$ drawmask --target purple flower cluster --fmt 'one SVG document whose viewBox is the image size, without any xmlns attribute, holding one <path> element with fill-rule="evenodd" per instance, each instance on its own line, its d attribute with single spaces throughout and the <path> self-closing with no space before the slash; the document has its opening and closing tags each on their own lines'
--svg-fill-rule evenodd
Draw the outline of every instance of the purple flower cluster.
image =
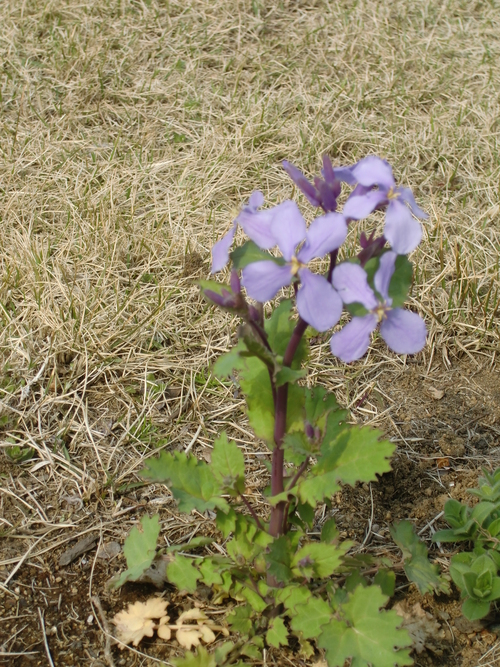
<svg viewBox="0 0 500 667">
<path fill-rule="evenodd" d="M 242 268 L 242 283 L 248 295 L 260 303 L 270 300 L 285 286 L 295 284 L 297 310 L 302 319 L 319 331 L 328 331 L 339 321 L 344 304 L 356 304 L 363 314 L 357 315 L 331 338 L 331 352 L 346 363 L 358 359 L 367 351 L 372 333 L 380 323 L 380 334 L 390 348 L 397 353 L 414 354 L 425 346 L 426 327 L 419 315 L 392 305 L 390 284 L 395 272 L 397 256 L 409 254 L 421 242 L 422 230 L 417 218 L 428 217 L 417 205 L 410 189 L 396 185 L 390 165 L 386 161 L 370 155 L 348 168 L 334 168 L 327 156 L 323 160 L 322 178 L 316 177 L 313 184 L 294 166 L 285 161 L 284 168 L 312 205 L 323 209 L 324 214 L 316 218 L 308 227 L 295 202 L 288 200 L 270 209 L 259 210 L 265 200 L 261 192 L 254 192 L 235 220 L 231 229 L 212 249 L 212 273 L 219 271 L 229 262 L 229 253 L 238 225 L 261 250 L 279 249 L 281 258 L 269 255 L 269 259 L 257 259 Z M 346 238 L 349 223 L 366 217 L 375 210 L 385 210 L 384 236 L 380 237 L 361 235 L 361 251 L 353 261 L 346 261 L 334 267 L 338 250 Z M 326 277 L 313 272 L 309 265 L 313 260 L 329 255 L 332 269 Z M 354 187 L 341 213 L 335 211 L 343 182 Z M 371 258 L 378 258 L 378 267 L 370 284 L 364 265 Z M 390 249 L 384 249 L 388 241 Z"/>
</svg>

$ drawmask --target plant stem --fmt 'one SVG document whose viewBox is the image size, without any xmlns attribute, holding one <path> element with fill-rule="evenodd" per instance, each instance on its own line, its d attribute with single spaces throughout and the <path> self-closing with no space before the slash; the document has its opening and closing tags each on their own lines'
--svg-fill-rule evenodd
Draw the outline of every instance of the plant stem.
<svg viewBox="0 0 500 667">
<path fill-rule="evenodd" d="M 268 350 L 272 353 L 272 349 L 270 345 L 264 328 L 254 321 L 249 321 L 248 323 L 254 332 Z M 276 409 L 276 389 L 273 372 L 268 366 L 267 368 L 268 372 L 270 381 L 274 405 Z"/>
<path fill-rule="evenodd" d="M 307 457 L 305 461 L 301 465 L 296 472 L 296 473 L 290 482 L 287 487 L 287 491 L 293 489 L 298 480 L 303 473 L 307 468 L 308 462 L 309 464 L 310 457 Z M 284 512 L 282 532 L 285 534 L 288 532 L 288 516 L 290 504 L 290 501 L 287 501 Z"/>
<path fill-rule="evenodd" d="M 284 490 L 284 452 L 282 448 L 283 439 L 286 431 L 287 401 L 288 393 L 288 382 L 276 389 L 275 418 L 274 439 L 275 445 L 272 458 L 271 487 L 271 496 L 281 494 Z M 286 349 L 283 359 L 283 366 L 290 367 L 302 337 L 308 325 L 303 319 L 299 318 Z M 269 534 L 274 537 L 278 537 L 283 531 L 286 502 L 282 501 L 272 508 L 270 517 Z"/>
<path fill-rule="evenodd" d="M 297 482 L 300 477 L 306 469 L 310 459 L 309 455 L 298 469 L 295 475 L 292 479 L 290 483 L 287 488 L 289 490 L 293 488 Z"/>
<path fill-rule="evenodd" d="M 241 497 L 245 505 L 254 519 L 257 525 L 260 530 L 264 530 L 264 527 L 260 519 L 252 506 L 243 494 L 242 493 Z"/>
<path fill-rule="evenodd" d="M 333 270 L 334 270 L 336 264 L 338 252 L 338 250 L 336 249 L 330 253 L 330 264 L 328 272 L 327 277 L 328 282 L 331 282 Z"/>
</svg>

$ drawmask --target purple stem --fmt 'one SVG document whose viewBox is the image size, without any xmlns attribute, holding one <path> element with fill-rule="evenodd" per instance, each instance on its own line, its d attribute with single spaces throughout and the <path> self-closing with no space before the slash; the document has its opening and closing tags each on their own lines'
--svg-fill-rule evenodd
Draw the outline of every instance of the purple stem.
<svg viewBox="0 0 500 667">
<path fill-rule="evenodd" d="M 254 519 L 257 525 L 260 530 L 265 530 L 263 525 L 260 519 L 252 506 L 243 494 L 242 493 L 241 497 L 245 505 Z"/>
<path fill-rule="evenodd" d="M 330 264 L 328 272 L 327 277 L 328 282 L 331 282 L 333 270 L 334 270 L 336 264 L 338 253 L 338 248 L 330 253 Z"/>
</svg>

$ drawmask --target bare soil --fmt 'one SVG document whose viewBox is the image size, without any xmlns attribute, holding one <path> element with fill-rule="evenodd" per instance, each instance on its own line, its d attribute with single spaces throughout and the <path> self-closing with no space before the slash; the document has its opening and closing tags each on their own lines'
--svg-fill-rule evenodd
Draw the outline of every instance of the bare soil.
<svg viewBox="0 0 500 667">
<path fill-rule="evenodd" d="M 500 461 L 498 442 L 500 399 L 497 370 L 491 365 L 466 356 L 450 368 L 440 367 L 428 373 L 421 363 L 411 362 L 385 385 L 382 377 L 375 394 L 364 395 L 364 401 L 379 401 L 387 433 L 399 442 L 392 472 L 383 476 L 377 484 L 346 487 L 335 496 L 332 512 L 344 537 L 355 540 L 355 549 L 389 557 L 397 564 L 401 557 L 388 532 L 394 521 L 409 518 L 427 541 L 441 524 L 439 515 L 447 498 L 470 499 L 466 490 L 476 485 L 480 466 L 495 467 Z M 57 565 L 61 555 L 73 542 L 62 526 L 57 532 L 61 546 L 43 552 L 44 538 L 34 549 L 15 574 L 8 590 L 0 590 L 0 602 L 3 620 L 0 630 L 1 649 L 10 654 L 3 664 L 19 667 L 47 664 L 44 634 L 55 665 L 107 665 L 102 621 L 90 598 L 97 593 L 108 620 L 128 603 L 146 599 L 158 591 L 151 585 L 127 584 L 119 592 L 109 592 L 104 583 L 125 565 L 122 554 L 110 560 L 96 557 L 98 544 L 114 541 L 122 542 L 128 531 L 115 520 L 107 527 L 106 516 L 117 503 L 106 489 L 95 489 L 82 506 L 70 506 L 69 513 L 78 515 L 78 521 L 94 530 L 98 539 L 94 547 L 64 568 Z M 421 596 L 403 575 L 398 576 L 395 602 L 402 602 L 408 608 L 417 603 L 437 621 L 441 630 L 415 658 L 415 664 L 428 667 L 495 665 L 500 658 L 500 617 L 493 614 L 483 622 L 470 623 L 461 615 L 459 595 Z M 119 494 L 119 509 L 129 522 L 160 510 L 167 539 L 174 542 L 189 534 L 214 534 L 211 522 L 202 516 L 178 517 L 171 501 L 160 507 L 153 488 L 145 487 Z M 175 643 L 153 639 L 142 642 L 139 650 L 122 651 L 115 645 L 109 649 L 116 665 L 147 665 L 176 655 Z M 2 557 L 17 558 L 27 550 L 23 539 L 2 539 Z M 266 654 L 269 664 L 306 664 L 290 650 Z M 455 545 L 435 546 L 429 542 L 432 557 L 445 570 Z M 179 597 L 173 590 L 165 591 L 175 613 L 191 606 L 196 598 Z M 2 474 L 15 476 L 29 491 L 29 476 L 2 458 Z M 4 505 L 4 518 L 15 523 L 20 509 L 16 502 Z M 206 606 L 209 613 L 221 613 L 223 608 L 210 606 L 210 592 L 196 600 Z M 363 421 L 363 403 L 353 410 L 353 416 Z M 255 485 L 263 486 L 266 480 L 256 468 Z M 318 524 L 329 514 L 326 507 L 318 515 Z M 3 580 L 10 569 L 3 567 Z"/>
</svg>

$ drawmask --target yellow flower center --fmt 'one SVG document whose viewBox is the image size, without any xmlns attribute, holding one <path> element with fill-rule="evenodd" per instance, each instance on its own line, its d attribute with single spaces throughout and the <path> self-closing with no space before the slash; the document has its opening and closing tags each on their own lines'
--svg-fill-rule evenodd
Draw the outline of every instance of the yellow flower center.
<svg viewBox="0 0 500 667">
<path fill-rule="evenodd" d="M 294 276 L 298 273 L 299 269 L 305 266 L 305 265 L 298 260 L 294 255 L 291 260 L 291 271 L 293 276 Z"/>
<path fill-rule="evenodd" d="M 379 305 L 371 312 L 377 316 L 379 322 L 386 319 L 387 317 L 387 311 L 388 309 L 385 304 L 379 303 Z"/>
<path fill-rule="evenodd" d="M 398 198 L 400 193 L 396 192 L 395 192 L 394 188 L 391 187 L 388 192 L 387 195 L 387 197 L 389 200 Z"/>
</svg>

